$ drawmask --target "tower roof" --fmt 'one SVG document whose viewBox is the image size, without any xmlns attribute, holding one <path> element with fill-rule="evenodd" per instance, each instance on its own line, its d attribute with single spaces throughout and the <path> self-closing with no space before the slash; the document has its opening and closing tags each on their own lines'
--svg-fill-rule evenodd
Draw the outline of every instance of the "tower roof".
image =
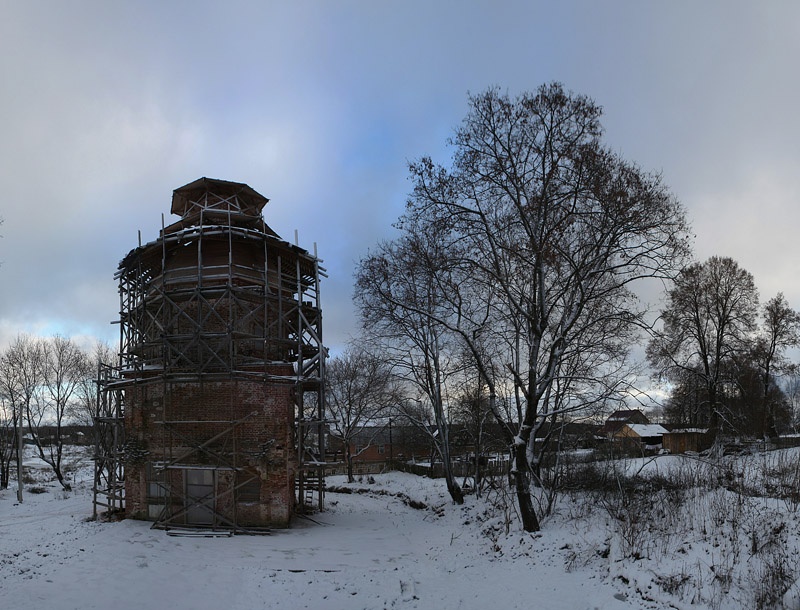
<svg viewBox="0 0 800 610">
<path fill-rule="evenodd" d="M 250 215 L 259 216 L 263 208 L 269 200 L 246 184 L 202 177 L 173 191 L 171 212 L 178 215 L 185 216 L 205 210 L 226 211 Z"/>
</svg>

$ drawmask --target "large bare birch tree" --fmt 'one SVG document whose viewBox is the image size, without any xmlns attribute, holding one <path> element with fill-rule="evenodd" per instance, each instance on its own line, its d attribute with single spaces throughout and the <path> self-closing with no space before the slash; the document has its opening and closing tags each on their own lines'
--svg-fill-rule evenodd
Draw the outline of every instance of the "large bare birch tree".
<svg viewBox="0 0 800 610">
<path fill-rule="evenodd" d="M 512 441 L 512 469 L 523 528 L 532 532 L 540 528 L 530 491 L 531 477 L 535 472 L 534 436 L 547 420 L 608 397 L 618 399 L 625 370 L 619 364 L 644 317 L 632 288 L 640 278 L 672 278 L 683 265 L 690 249 L 684 210 L 657 175 L 644 172 L 601 144 L 601 108 L 587 97 L 568 92 L 555 82 L 513 99 L 495 89 L 470 97 L 468 114 L 450 141 L 455 155 L 447 167 L 424 157 L 410 166 L 413 189 L 405 215 L 397 225 L 403 233 L 398 240 L 417 240 L 430 247 L 438 307 L 427 315 L 420 303 L 406 304 L 391 288 L 396 276 L 386 278 L 378 291 L 396 310 L 426 315 L 457 338 L 472 355 L 493 399 L 500 383 L 512 387 L 518 398 L 518 419 Z M 385 248 L 362 261 L 360 280 L 371 273 L 392 250 Z"/>
</svg>

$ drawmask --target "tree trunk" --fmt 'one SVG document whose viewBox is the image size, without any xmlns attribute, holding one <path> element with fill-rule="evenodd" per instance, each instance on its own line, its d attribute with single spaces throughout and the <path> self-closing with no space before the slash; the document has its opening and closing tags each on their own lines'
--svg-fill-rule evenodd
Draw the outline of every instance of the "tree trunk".
<svg viewBox="0 0 800 610">
<path fill-rule="evenodd" d="M 530 494 L 530 488 L 528 472 L 529 470 L 527 456 L 527 443 L 517 443 L 514 448 L 514 468 L 513 473 L 520 514 L 524 531 L 529 532 L 536 532 L 540 530 L 540 526 L 532 501 Z"/>
<path fill-rule="evenodd" d="M 463 492 L 453 476 L 450 468 L 446 468 L 446 477 L 447 487 L 452 499 L 455 504 L 460 505 L 464 504 L 464 497 Z"/>
<path fill-rule="evenodd" d="M 716 384 L 712 382 L 708 386 L 708 397 L 710 410 L 709 427 L 715 438 L 718 436 L 721 428 L 721 424 L 719 414 L 717 407 L 717 399 Z"/>
<path fill-rule="evenodd" d="M 347 471 L 348 483 L 354 483 L 353 468 L 353 457 L 350 449 L 348 444 L 346 452 L 346 459 Z"/>
<path fill-rule="evenodd" d="M 59 482 L 65 491 L 72 491 L 71 485 L 66 481 L 64 476 L 63 475 L 59 469 L 56 473 L 57 478 Z"/>
<path fill-rule="evenodd" d="M 444 473 L 448 490 L 454 503 L 460 505 L 464 503 L 463 491 L 456 481 L 452 471 L 452 467 L 451 458 L 449 450 L 449 438 L 446 430 L 444 430 L 442 441 L 439 451 L 442 461 Z M 433 460 L 431 460 L 431 472 L 433 472 Z"/>
<path fill-rule="evenodd" d="M 481 498 L 482 496 L 482 471 L 480 462 L 482 457 L 482 451 L 476 451 L 475 457 L 474 480 L 475 489 L 476 497 Z M 480 442 L 477 446 L 480 447 Z"/>
<path fill-rule="evenodd" d="M 763 388 L 762 399 L 763 403 L 762 426 L 762 438 L 766 440 L 768 438 L 775 439 L 778 435 L 775 421 L 774 412 L 769 400 L 769 393 L 771 366 L 769 361 L 767 361 L 763 378 Z"/>
</svg>

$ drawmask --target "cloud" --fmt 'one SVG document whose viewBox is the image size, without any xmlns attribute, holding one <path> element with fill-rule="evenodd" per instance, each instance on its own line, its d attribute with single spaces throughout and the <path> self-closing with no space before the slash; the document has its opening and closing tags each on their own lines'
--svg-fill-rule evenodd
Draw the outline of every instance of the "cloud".
<svg viewBox="0 0 800 610">
<path fill-rule="evenodd" d="M 466 95 L 496 84 L 514 94 L 554 79 L 604 105 L 607 143 L 626 157 L 658 172 L 689 209 L 697 233 L 698 257 L 727 253 L 753 272 L 764 296 L 783 289 L 792 304 L 800 307 L 800 293 L 793 292 L 792 229 L 796 222 L 799 117 L 792 106 L 800 94 L 793 63 L 800 50 L 794 31 L 800 9 L 789 3 L 595 3 L 476 2 L 336 3 L 187 2 L 120 4 L 84 0 L 70 3 L 19 3 L 6 6 L 0 28 L 0 123 L 0 182 L 3 186 L 0 235 L 0 349 L 17 329 L 35 332 L 105 333 L 118 308 L 113 274 L 119 260 L 141 239 L 154 240 L 168 211 L 172 190 L 203 175 L 247 183 L 272 200 L 265 210 L 266 221 L 285 238 L 312 249 L 315 241 L 331 277 L 323 283 L 326 341 L 339 345 L 357 329 L 351 301 L 353 265 L 380 239 L 392 235 L 391 223 L 401 214 L 409 190 L 406 162 L 424 154 L 448 162 L 447 139 L 466 113 Z"/>
<path fill-rule="evenodd" d="M 794 252 L 797 242 L 797 227 L 800 223 L 800 208 L 796 205 L 800 198 L 800 180 L 793 168 L 782 164 L 755 166 L 741 176 L 727 189 L 722 186 L 708 193 L 700 194 L 693 203 L 692 210 L 698 237 L 696 248 L 697 259 L 704 260 L 713 255 L 729 256 L 737 260 L 741 266 L 752 273 L 764 301 L 781 291 L 795 308 L 800 307 L 800 291 L 795 280 L 796 266 Z"/>
</svg>

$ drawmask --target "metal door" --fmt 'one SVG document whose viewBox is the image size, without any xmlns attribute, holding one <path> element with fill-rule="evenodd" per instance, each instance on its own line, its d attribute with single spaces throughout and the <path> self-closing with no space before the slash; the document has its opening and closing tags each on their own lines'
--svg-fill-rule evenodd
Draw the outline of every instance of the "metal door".
<svg viewBox="0 0 800 610">
<path fill-rule="evenodd" d="M 214 502 L 215 480 L 214 471 L 209 469 L 185 469 L 186 498 L 186 523 L 193 525 L 212 525 L 214 521 Z"/>
</svg>

